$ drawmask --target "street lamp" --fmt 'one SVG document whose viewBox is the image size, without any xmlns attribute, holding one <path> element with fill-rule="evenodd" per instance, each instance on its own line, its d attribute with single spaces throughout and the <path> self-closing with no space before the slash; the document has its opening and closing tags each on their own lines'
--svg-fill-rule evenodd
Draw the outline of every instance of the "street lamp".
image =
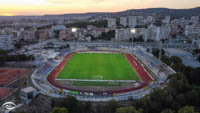
<svg viewBox="0 0 200 113">
<path fill-rule="evenodd" d="M 74 38 L 75 50 L 76 48 L 75 34 L 73 33 L 77 32 L 77 28 L 72 28 L 72 31 Z"/>
<path fill-rule="evenodd" d="M 77 28 L 72 28 L 72 32 L 75 33 L 77 30 Z"/>
<path fill-rule="evenodd" d="M 157 84 L 156 85 L 160 84 L 159 83 L 160 73 L 161 66 L 162 64 L 161 63 L 162 49 L 162 41 L 157 42 L 159 43 L 159 60 L 158 67 L 157 80 Z"/>
<path fill-rule="evenodd" d="M 132 30 L 131 28 L 131 32 L 135 37 L 136 30 L 134 27 Z M 132 47 L 134 45 L 133 42 L 133 35 L 132 38 Z"/>
</svg>

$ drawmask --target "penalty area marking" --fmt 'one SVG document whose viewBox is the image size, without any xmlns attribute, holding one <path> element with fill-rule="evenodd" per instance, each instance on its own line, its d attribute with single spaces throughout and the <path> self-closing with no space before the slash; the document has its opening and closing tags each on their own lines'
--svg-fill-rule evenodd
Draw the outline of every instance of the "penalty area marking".
<svg viewBox="0 0 200 113">
<path fill-rule="evenodd" d="M 101 80 L 103 80 L 103 76 L 101 75 L 96 75 L 92 77 L 92 79 Z"/>
</svg>

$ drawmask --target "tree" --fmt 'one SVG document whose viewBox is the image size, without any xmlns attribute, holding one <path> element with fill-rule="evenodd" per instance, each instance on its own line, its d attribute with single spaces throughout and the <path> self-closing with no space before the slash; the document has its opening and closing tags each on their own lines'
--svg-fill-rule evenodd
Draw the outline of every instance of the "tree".
<svg viewBox="0 0 200 113">
<path fill-rule="evenodd" d="M 119 104 L 114 100 L 110 100 L 112 101 L 107 102 L 105 108 L 107 113 L 115 113 L 117 108 L 119 107 Z"/>
<path fill-rule="evenodd" d="M 196 84 L 199 85 L 200 85 L 200 81 L 199 83 L 200 79 L 200 75 L 199 77 L 200 69 L 200 67 L 197 68 L 192 70 L 190 77 L 191 77 L 191 81 Z"/>
<path fill-rule="evenodd" d="M 185 100 L 187 101 L 187 104 L 195 106 L 200 105 L 200 100 L 199 102 L 200 98 L 200 94 L 199 96 L 198 91 L 200 91 L 199 89 L 194 89 L 190 91 L 189 91 L 184 95 L 186 95 L 185 98 L 186 96 Z"/>
<path fill-rule="evenodd" d="M 103 27 L 103 28 L 107 27 L 107 21 L 105 20 L 99 20 L 101 21 L 89 22 L 81 21 L 74 23 L 67 24 L 66 27 L 70 28 L 71 27 L 83 28 L 87 28 L 88 25 L 92 25 L 96 27 L 101 27 L 99 28 Z"/>
<path fill-rule="evenodd" d="M 194 109 L 194 107 L 190 106 L 186 106 L 184 107 L 180 109 L 179 109 L 178 113 L 196 113 Z"/>
<path fill-rule="evenodd" d="M 137 38 L 132 39 L 135 41 L 133 42 L 143 42 L 144 40 L 142 35 L 141 35 Z"/>
<path fill-rule="evenodd" d="M 152 53 L 155 57 L 159 58 L 160 49 L 159 51 L 159 49 L 154 49 L 153 48 Z M 165 55 L 165 52 L 162 48 L 161 53 L 161 55 Z"/>
<path fill-rule="evenodd" d="M 85 101 L 84 111 L 87 113 L 91 113 L 92 109 L 92 107 L 91 102 L 87 101 L 86 103 Z"/>
<path fill-rule="evenodd" d="M 150 93 L 149 98 L 149 105 L 147 106 L 150 106 L 150 111 L 155 112 L 160 112 L 164 109 L 172 107 L 171 106 L 173 102 L 174 104 L 173 96 L 170 94 L 169 93 L 167 90 L 155 89 L 151 92 L 153 93 Z"/>
<path fill-rule="evenodd" d="M 64 105 L 67 109 L 68 107 L 69 112 L 72 113 L 76 113 L 78 109 L 77 110 L 78 106 L 78 101 L 75 97 L 71 96 L 69 96 L 65 99 L 64 104 Z"/>
<path fill-rule="evenodd" d="M 3 65 L 6 61 L 6 57 L 5 56 L 0 54 L 0 65 Z"/>
<path fill-rule="evenodd" d="M 184 70 L 183 71 L 184 75 L 186 76 L 190 83 L 191 83 L 191 78 L 192 70 L 193 72 L 194 68 L 190 66 L 185 66 Z"/>
<path fill-rule="evenodd" d="M 0 50 L 0 65 L 2 65 L 6 62 L 8 55 L 9 54 L 5 51 L 1 49 Z"/>
<path fill-rule="evenodd" d="M 162 26 L 162 20 L 161 19 L 157 19 L 154 24 L 154 25 L 159 27 Z"/>
<path fill-rule="evenodd" d="M 200 49 L 196 49 L 192 51 L 193 56 L 194 55 L 198 55 L 196 54 L 200 53 Z"/>
<path fill-rule="evenodd" d="M 52 111 L 51 113 L 68 113 L 68 110 L 65 108 L 61 108 L 55 107 Z"/>
<path fill-rule="evenodd" d="M 171 62 L 173 62 L 175 64 L 181 64 L 182 62 L 182 61 L 179 57 L 175 56 L 173 56 L 170 58 Z"/>
<path fill-rule="evenodd" d="M 92 105 L 90 101 L 86 101 L 88 102 L 79 102 L 78 104 L 78 108 L 80 108 L 76 111 L 79 113 L 91 113 L 92 111 Z"/>
<path fill-rule="evenodd" d="M 98 38 L 106 40 L 110 40 L 115 37 L 115 30 L 110 30 L 112 31 L 104 32 L 103 32 L 101 36 Z"/>
<path fill-rule="evenodd" d="M 8 56 L 8 53 L 2 49 L 0 49 L 0 55 Z"/>
<path fill-rule="evenodd" d="M 95 108 L 95 113 L 106 113 L 105 105 L 98 103 Z"/>
<path fill-rule="evenodd" d="M 180 95 L 179 93 L 176 97 L 176 101 L 180 104 L 183 105 L 187 104 L 186 103 L 185 95 L 182 93 Z"/>
<path fill-rule="evenodd" d="M 200 62 L 200 56 L 198 56 L 197 60 Z"/>
<path fill-rule="evenodd" d="M 187 79 L 183 73 L 175 73 L 177 74 L 173 74 L 168 77 L 169 79 L 168 85 L 170 89 L 173 89 L 176 93 L 172 96 L 176 96 L 178 92 L 179 93 L 184 93 L 189 90 L 191 89 L 190 84 L 189 84 Z M 174 92 L 169 92 L 172 93 Z"/>
<path fill-rule="evenodd" d="M 175 112 L 170 109 L 165 109 L 165 110 L 160 113 L 173 113 Z"/>
<path fill-rule="evenodd" d="M 17 42 L 14 46 L 15 46 L 15 48 L 19 49 L 23 47 L 23 44 L 21 42 Z"/>
<path fill-rule="evenodd" d="M 11 111 L 8 113 L 29 113 L 24 110 L 18 110 L 20 111 L 15 112 L 17 111 Z"/>
<path fill-rule="evenodd" d="M 171 65 L 170 66 L 177 72 L 183 72 L 185 68 L 185 65 L 181 63 L 173 63 L 173 61 L 171 61 Z"/>
<path fill-rule="evenodd" d="M 142 113 L 142 110 L 136 110 L 136 108 L 131 106 L 129 107 L 123 107 L 117 108 L 116 113 Z"/>
</svg>

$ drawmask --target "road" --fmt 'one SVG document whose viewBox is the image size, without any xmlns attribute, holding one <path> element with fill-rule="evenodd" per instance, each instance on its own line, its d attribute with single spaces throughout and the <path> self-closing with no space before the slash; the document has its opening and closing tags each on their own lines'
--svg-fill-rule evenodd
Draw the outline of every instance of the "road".
<svg viewBox="0 0 200 113">
<path fill-rule="evenodd" d="M 75 42 L 77 43 L 71 42 L 64 42 L 62 43 L 69 44 L 72 46 L 76 45 L 83 46 L 89 46 L 87 45 L 94 46 L 98 45 L 101 46 L 132 46 L 132 43 L 130 42 L 119 42 L 121 43 L 115 42 L 116 43 L 110 42 Z M 175 48 L 186 49 L 190 50 L 192 49 L 196 49 L 197 47 L 197 45 L 188 44 L 180 43 L 164 43 L 163 46 L 165 48 Z M 138 42 L 134 43 L 134 46 L 144 46 L 150 48 L 159 48 L 159 44 L 155 42 Z"/>
<path fill-rule="evenodd" d="M 73 41 L 69 42 L 59 41 L 55 39 L 51 39 L 43 41 L 42 41 L 36 44 L 33 44 L 26 47 L 30 50 L 32 50 L 34 48 L 38 48 L 38 49 L 43 46 L 50 42 L 51 42 L 58 45 L 64 45 L 69 44 L 71 46 L 115 46 L 113 47 L 127 46 L 131 47 L 132 45 L 132 43 L 130 42 L 114 42 L 108 41 L 98 42 L 100 41 L 96 42 L 75 42 Z M 198 46 L 196 45 L 180 43 L 164 43 L 163 46 L 163 48 L 178 48 L 188 50 L 196 49 Z M 143 46 L 149 48 L 159 48 L 159 44 L 155 42 L 136 42 L 135 41 L 134 46 Z M 23 51 L 23 47 L 22 49 L 14 51 L 13 53 L 17 53 L 15 52 L 21 53 Z"/>
</svg>

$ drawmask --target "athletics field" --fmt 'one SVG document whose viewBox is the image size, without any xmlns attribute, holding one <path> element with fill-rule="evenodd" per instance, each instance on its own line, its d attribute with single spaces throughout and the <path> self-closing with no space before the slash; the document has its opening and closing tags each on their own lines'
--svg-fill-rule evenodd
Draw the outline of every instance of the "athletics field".
<svg viewBox="0 0 200 113">
<path fill-rule="evenodd" d="M 94 80 L 139 80 L 139 78 L 134 69 L 129 63 L 125 55 L 117 53 L 75 53 L 67 62 L 62 70 L 57 77 L 57 79 L 75 79 Z"/>
</svg>

